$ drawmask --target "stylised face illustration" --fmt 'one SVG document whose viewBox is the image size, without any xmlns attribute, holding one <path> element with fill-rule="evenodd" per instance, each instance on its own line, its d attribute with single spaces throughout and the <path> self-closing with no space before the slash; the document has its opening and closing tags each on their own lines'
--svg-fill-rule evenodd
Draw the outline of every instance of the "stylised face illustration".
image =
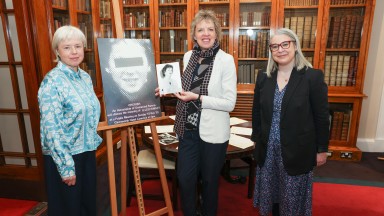
<svg viewBox="0 0 384 216">
<path fill-rule="evenodd" d="M 124 48 L 127 46 L 120 46 L 120 44 L 125 42 L 122 41 L 113 45 L 112 50 L 111 56 L 109 59 L 109 64 L 110 68 L 106 68 L 108 72 L 113 74 L 112 77 L 117 86 L 123 94 L 127 95 L 135 93 L 142 89 L 142 87 L 146 84 L 147 80 L 148 73 L 150 73 L 150 67 L 148 61 L 146 57 L 144 48 L 137 44 L 129 45 L 133 49 L 128 51 Z"/>
</svg>

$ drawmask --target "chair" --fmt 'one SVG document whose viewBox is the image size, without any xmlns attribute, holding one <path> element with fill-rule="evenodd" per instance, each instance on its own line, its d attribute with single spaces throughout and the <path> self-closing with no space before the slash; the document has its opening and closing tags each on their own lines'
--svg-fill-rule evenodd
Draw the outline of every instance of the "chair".
<svg viewBox="0 0 384 216">
<path fill-rule="evenodd" d="M 144 148 L 140 149 L 137 144 L 138 157 L 137 155 L 138 165 L 139 169 L 142 183 L 146 180 L 151 179 L 159 179 L 159 174 L 156 159 L 155 153 L 153 149 Z M 172 160 L 167 159 L 163 157 L 163 163 L 165 172 L 167 177 L 171 180 L 172 184 L 171 199 L 174 211 L 178 209 L 177 183 L 176 162 Z M 132 196 L 135 195 L 135 187 L 133 174 L 132 169 L 131 159 L 129 155 L 129 169 L 128 176 L 129 180 L 127 196 L 127 206 L 130 206 Z M 144 199 L 148 199 L 163 200 L 164 198 L 163 194 L 143 194 Z"/>
</svg>

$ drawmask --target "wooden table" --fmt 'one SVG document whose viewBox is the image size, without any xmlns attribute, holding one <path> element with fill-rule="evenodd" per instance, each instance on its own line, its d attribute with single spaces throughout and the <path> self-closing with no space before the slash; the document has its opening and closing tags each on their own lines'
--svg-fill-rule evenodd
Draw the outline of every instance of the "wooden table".
<svg viewBox="0 0 384 216">
<path fill-rule="evenodd" d="M 226 163 L 224 167 L 223 177 L 228 181 L 232 183 L 245 182 L 242 178 L 238 177 L 239 178 L 232 178 L 229 173 L 230 165 L 230 160 L 235 159 L 241 159 L 249 164 L 249 171 L 248 192 L 247 197 L 251 198 L 253 193 L 255 172 L 256 163 L 253 158 L 253 154 L 254 146 L 249 147 L 245 149 L 238 148 L 229 144 L 227 149 L 226 158 Z M 166 145 L 160 144 L 161 151 L 163 156 L 173 159 L 177 162 L 178 151 L 177 146 L 178 148 L 178 143 L 175 143 Z M 151 148 L 153 145 L 150 133 L 143 133 L 142 138 L 143 144 Z M 161 121 L 157 123 L 157 126 L 164 125 L 174 125 L 174 120 L 170 118 Z M 252 122 L 247 122 L 245 123 L 237 124 L 233 126 L 252 128 Z M 171 135 L 175 136 L 174 132 L 171 133 Z M 251 136 L 243 136 L 249 138 Z"/>
</svg>

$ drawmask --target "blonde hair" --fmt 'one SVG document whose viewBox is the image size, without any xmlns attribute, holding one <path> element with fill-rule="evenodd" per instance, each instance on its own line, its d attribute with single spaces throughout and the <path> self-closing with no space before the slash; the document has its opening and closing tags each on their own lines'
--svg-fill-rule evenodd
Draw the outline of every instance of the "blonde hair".
<svg viewBox="0 0 384 216">
<path fill-rule="evenodd" d="M 222 36 L 221 26 L 220 25 L 219 21 L 216 16 L 214 11 L 210 10 L 199 10 L 192 21 L 191 26 L 191 30 L 190 35 L 191 33 L 191 38 L 195 41 L 194 37 L 196 26 L 199 23 L 203 20 L 209 20 L 213 22 L 215 30 L 217 36 L 217 40 L 220 41 Z"/>
<path fill-rule="evenodd" d="M 308 67 L 312 67 L 311 63 L 305 58 L 301 50 L 300 42 L 298 36 L 291 30 L 287 28 L 279 28 L 281 29 L 277 29 L 274 31 L 271 30 L 270 37 L 270 41 L 276 35 L 285 35 L 291 38 L 291 39 L 296 47 L 295 56 L 295 67 L 299 70 L 300 70 L 306 66 Z M 278 65 L 277 64 L 274 60 L 271 52 L 269 48 L 269 58 L 266 72 L 268 77 L 271 77 L 271 73 L 277 69 L 278 69 Z"/>
<path fill-rule="evenodd" d="M 63 26 L 57 29 L 54 34 L 52 41 L 52 48 L 54 52 L 56 57 L 56 61 L 60 60 L 57 49 L 58 49 L 59 43 L 61 43 L 63 41 L 70 39 L 78 39 L 82 42 L 84 47 L 86 46 L 86 38 L 83 32 L 78 28 L 73 26 L 67 25 L 68 26 Z"/>
</svg>

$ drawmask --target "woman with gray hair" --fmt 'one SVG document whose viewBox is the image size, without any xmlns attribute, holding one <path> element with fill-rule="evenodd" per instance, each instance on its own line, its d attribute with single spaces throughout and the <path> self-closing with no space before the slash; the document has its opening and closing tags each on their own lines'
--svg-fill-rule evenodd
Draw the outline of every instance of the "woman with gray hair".
<svg viewBox="0 0 384 216">
<path fill-rule="evenodd" d="M 195 15 L 191 25 L 191 35 L 194 41 L 194 48 L 186 53 L 183 60 L 185 67 L 182 76 L 182 83 L 183 91 L 174 94 L 178 99 L 176 110 L 175 131 L 179 139 L 177 167 L 177 172 L 181 198 L 182 209 L 185 216 L 193 216 L 197 215 L 196 202 L 196 187 L 201 178 L 202 198 L 202 215 L 216 216 L 218 205 L 218 194 L 220 171 L 224 163 L 225 157 L 230 135 L 230 118 L 229 114 L 235 107 L 237 92 L 236 70 L 233 57 L 220 49 L 219 41 L 221 36 L 221 30 L 220 25 L 213 11 L 201 10 Z M 160 95 L 158 88 L 155 95 Z"/>
<path fill-rule="evenodd" d="M 324 164 L 327 158 L 329 131 L 328 89 L 324 81 L 324 76 L 321 70 L 313 69 L 311 64 L 307 61 L 302 53 L 297 35 L 289 29 L 283 28 L 270 33 L 269 57 L 267 71 L 258 75 L 254 92 L 254 98 L 252 114 L 252 126 L 253 130 L 251 138 L 255 143 L 254 158 L 257 162 L 255 187 L 253 205 L 259 209 L 260 215 L 269 215 L 272 211 L 272 215 L 307 216 L 312 214 L 312 190 L 313 168 Z"/>
<path fill-rule="evenodd" d="M 103 139 L 96 132 L 100 116 L 100 105 L 93 89 L 91 78 L 87 73 L 78 67 L 84 58 L 84 47 L 87 41 L 84 35 L 78 28 L 71 26 L 63 26 L 56 30 L 52 42 L 52 47 L 57 57 L 57 66 L 47 73 L 40 86 L 38 93 L 38 97 L 40 113 L 40 132 L 42 151 L 44 159 L 45 180 L 48 198 L 48 215 L 60 216 L 75 215 L 96 215 L 96 160 L 95 151 Z"/>
</svg>

